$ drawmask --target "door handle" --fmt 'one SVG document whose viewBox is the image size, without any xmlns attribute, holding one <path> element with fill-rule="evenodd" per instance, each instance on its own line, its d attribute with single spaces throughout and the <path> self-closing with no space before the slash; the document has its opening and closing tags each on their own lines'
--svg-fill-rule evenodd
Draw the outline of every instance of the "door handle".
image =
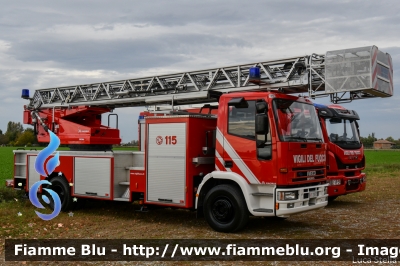
<svg viewBox="0 0 400 266">
<path fill-rule="evenodd" d="M 233 166 L 233 162 L 231 161 L 225 161 L 224 166 L 227 168 L 232 168 Z"/>
</svg>

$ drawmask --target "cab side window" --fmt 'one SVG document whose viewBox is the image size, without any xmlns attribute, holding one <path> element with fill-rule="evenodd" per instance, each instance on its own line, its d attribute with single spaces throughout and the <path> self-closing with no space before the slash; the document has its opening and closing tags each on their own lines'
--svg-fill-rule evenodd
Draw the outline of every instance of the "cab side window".
<svg viewBox="0 0 400 266">
<path fill-rule="evenodd" d="M 229 106 L 228 129 L 228 133 L 237 136 L 242 137 L 247 139 L 256 140 L 255 129 L 255 101 L 247 101 L 249 107 L 243 108 L 237 108 L 234 106 Z"/>
</svg>

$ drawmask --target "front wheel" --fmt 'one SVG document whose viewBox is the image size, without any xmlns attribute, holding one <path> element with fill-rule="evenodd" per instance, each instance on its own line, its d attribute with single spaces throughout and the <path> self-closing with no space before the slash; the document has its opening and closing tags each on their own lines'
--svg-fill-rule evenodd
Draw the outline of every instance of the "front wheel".
<svg viewBox="0 0 400 266">
<path fill-rule="evenodd" d="M 205 218 L 210 226 L 215 230 L 221 232 L 232 232 L 237 231 L 245 227 L 248 221 L 248 211 L 246 203 L 242 193 L 237 187 L 231 185 L 227 185 L 219 185 L 211 189 L 207 194 L 204 200 L 203 210 Z"/>
<path fill-rule="evenodd" d="M 328 198 L 328 202 L 332 202 L 339 196 L 329 196 Z"/>
</svg>

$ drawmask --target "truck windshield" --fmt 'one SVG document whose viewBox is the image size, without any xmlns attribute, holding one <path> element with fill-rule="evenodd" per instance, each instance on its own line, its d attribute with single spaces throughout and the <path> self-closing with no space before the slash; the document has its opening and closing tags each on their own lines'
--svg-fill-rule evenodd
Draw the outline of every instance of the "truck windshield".
<svg viewBox="0 0 400 266">
<path fill-rule="evenodd" d="M 278 133 L 281 141 L 316 142 L 323 142 L 321 130 L 316 111 L 313 105 L 284 99 L 275 99 L 273 103 L 275 116 L 277 124 Z"/>
<path fill-rule="evenodd" d="M 348 146 L 351 146 L 354 148 L 360 148 L 361 145 L 355 121 L 346 119 L 335 118 L 326 119 L 326 125 L 327 131 L 330 141 L 342 147 L 347 148 L 352 148 Z"/>
</svg>

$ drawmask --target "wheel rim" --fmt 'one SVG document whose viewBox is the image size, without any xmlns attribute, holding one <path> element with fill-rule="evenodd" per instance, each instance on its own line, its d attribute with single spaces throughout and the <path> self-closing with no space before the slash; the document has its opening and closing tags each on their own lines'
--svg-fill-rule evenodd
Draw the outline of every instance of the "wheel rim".
<svg viewBox="0 0 400 266">
<path fill-rule="evenodd" d="M 211 208 L 213 217 L 219 222 L 222 223 L 228 223 L 232 221 L 234 217 L 234 209 L 232 204 L 228 198 L 224 197 L 220 197 L 215 200 Z"/>
</svg>

